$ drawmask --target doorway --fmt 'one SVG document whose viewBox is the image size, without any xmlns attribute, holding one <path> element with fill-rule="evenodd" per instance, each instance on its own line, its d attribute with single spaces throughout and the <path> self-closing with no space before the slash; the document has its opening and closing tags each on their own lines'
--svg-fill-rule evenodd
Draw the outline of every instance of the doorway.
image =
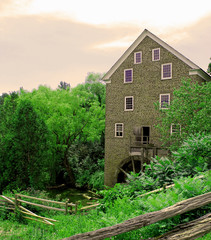
<svg viewBox="0 0 211 240">
<path fill-rule="evenodd" d="M 150 140 L 150 127 L 142 127 L 142 138 L 143 144 L 149 144 Z"/>
</svg>

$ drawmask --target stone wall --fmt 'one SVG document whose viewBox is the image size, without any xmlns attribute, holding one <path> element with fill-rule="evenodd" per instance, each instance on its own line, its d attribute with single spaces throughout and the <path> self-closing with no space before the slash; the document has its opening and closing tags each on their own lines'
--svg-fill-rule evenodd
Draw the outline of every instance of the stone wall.
<svg viewBox="0 0 211 240">
<path fill-rule="evenodd" d="M 106 118 L 105 141 L 105 185 L 112 186 L 117 182 L 116 174 L 119 166 L 123 160 L 129 157 L 130 145 L 130 136 L 133 136 L 133 128 L 136 126 L 150 126 L 150 136 L 154 139 L 153 143 L 159 147 L 161 144 L 159 140 L 159 134 L 154 126 L 157 122 L 158 113 L 155 109 L 154 103 L 159 101 L 159 95 L 169 93 L 171 94 L 170 98 L 172 98 L 173 89 L 179 87 L 183 78 L 190 78 L 196 81 L 200 81 L 199 76 L 189 76 L 190 67 L 171 53 L 147 36 L 143 40 L 120 66 L 111 76 L 111 83 L 107 83 L 106 88 Z M 161 80 L 161 65 L 166 63 L 172 63 L 172 79 L 165 80 Z M 134 111 L 124 111 L 124 102 L 125 96 L 134 96 Z M 129 69 L 133 67 L 133 83 L 124 83 L 124 69 Z M 124 136 L 120 138 L 115 137 L 115 123 L 124 123 Z M 160 61 L 152 61 L 152 49 L 156 48 L 160 48 Z M 138 64 L 134 64 L 134 53 L 139 51 L 142 51 L 142 63 Z"/>
</svg>

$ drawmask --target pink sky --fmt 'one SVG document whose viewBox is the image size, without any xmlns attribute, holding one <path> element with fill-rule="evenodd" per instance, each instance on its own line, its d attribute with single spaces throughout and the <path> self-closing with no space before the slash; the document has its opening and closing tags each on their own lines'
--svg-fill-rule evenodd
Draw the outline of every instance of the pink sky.
<svg viewBox="0 0 211 240">
<path fill-rule="evenodd" d="M 206 0 L 201 0 L 199 5 L 198 1 L 185 1 L 179 0 L 175 3 L 165 0 L 158 1 L 154 0 L 145 1 L 137 0 L 124 1 L 114 0 L 100 1 L 92 0 L 88 1 L 76 0 L 0 0 L 0 93 L 19 90 L 20 86 L 29 91 L 41 85 L 45 85 L 56 88 L 60 81 L 65 81 L 73 87 L 84 82 L 88 72 L 94 72 L 105 73 L 118 59 L 122 54 L 142 32 L 146 28 L 198 65 L 206 71 L 211 55 L 211 2 Z"/>
</svg>

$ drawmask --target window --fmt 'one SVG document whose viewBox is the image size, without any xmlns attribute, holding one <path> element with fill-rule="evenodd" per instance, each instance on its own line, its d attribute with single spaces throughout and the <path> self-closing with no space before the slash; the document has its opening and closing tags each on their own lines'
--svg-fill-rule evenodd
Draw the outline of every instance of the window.
<svg viewBox="0 0 211 240">
<path fill-rule="evenodd" d="M 172 63 L 167 63 L 169 64 L 162 64 L 161 73 L 161 79 L 171 79 L 172 77 Z"/>
<path fill-rule="evenodd" d="M 142 52 L 141 51 L 139 52 L 135 52 L 134 55 L 134 63 L 136 64 L 140 64 L 142 61 Z"/>
<path fill-rule="evenodd" d="M 171 124 L 171 131 L 170 129 L 171 135 L 176 134 L 181 134 L 181 125 L 179 124 Z"/>
<path fill-rule="evenodd" d="M 116 123 L 115 126 L 115 137 L 123 137 L 123 123 Z"/>
<path fill-rule="evenodd" d="M 133 81 L 133 69 L 125 69 L 124 72 L 124 83 L 129 83 Z"/>
<path fill-rule="evenodd" d="M 133 104 L 134 101 L 133 96 L 127 96 L 129 97 L 125 97 L 125 111 L 132 111 L 134 107 L 134 102 Z"/>
<path fill-rule="evenodd" d="M 168 108 L 170 104 L 170 94 L 160 94 L 160 101 L 159 99 L 160 105 L 160 109 L 168 109 Z"/>
<path fill-rule="evenodd" d="M 153 49 L 152 52 L 152 61 L 159 61 L 160 59 L 160 48 L 156 48 L 158 49 Z"/>
</svg>

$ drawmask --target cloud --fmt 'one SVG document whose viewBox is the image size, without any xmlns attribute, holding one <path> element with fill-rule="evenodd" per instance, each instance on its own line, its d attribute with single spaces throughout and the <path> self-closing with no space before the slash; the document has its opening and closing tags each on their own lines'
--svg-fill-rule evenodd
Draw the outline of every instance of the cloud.
<svg viewBox="0 0 211 240">
<path fill-rule="evenodd" d="M 14 2 L 14 0 L 3 0 L 5 1 L 0 1 L 0 12 L 4 10 Z"/>
<path fill-rule="evenodd" d="M 22 86 L 29 90 L 36 88 L 41 84 L 46 84 L 55 88 L 60 81 L 65 81 L 74 86 L 85 80 L 87 72 L 105 72 L 115 60 L 116 56 L 121 55 L 123 48 L 110 50 L 95 49 L 95 46 L 111 41 L 120 39 L 125 36 L 132 36 L 136 37 L 139 31 L 136 27 L 129 25 L 117 25 L 113 27 L 103 26 L 95 26 L 76 22 L 69 20 L 55 18 L 50 16 L 21 16 L 0 18 L 0 64 L 1 68 L 0 75 L 1 82 L 0 87 L 0 92 L 7 91 L 17 90 Z"/>
<path fill-rule="evenodd" d="M 119 58 L 146 27 L 149 30 L 201 67 L 206 70 L 211 54 L 210 44 L 211 40 L 211 15 L 206 16 L 193 24 L 185 27 L 167 29 L 162 34 L 154 27 L 144 24 L 141 29 L 135 25 L 118 24 L 114 25 L 92 25 L 76 22 L 72 20 L 56 18 L 50 15 L 40 16 L 32 16 L 0 17 L 0 64 L 1 68 L 0 75 L 0 93 L 17 90 L 21 87 L 30 90 L 44 84 L 56 88 L 60 81 L 65 81 L 73 86 L 84 81 L 88 72 L 106 72 Z"/>
<path fill-rule="evenodd" d="M 196 22 L 190 25 L 183 27 L 179 29 L 173 29 L 166 34 L 163 34 L 163 38 L 165 38 L 170 45 L 180 52 L 185 56 L 195 63 L 200 67 L 206 71 L 209 63 L 210 62 L 209 60 L 211 56 L 211 30 L 210 32 L 211 26 L 211 14 L 208 15 L 200 19 Z"/>
</svg>

